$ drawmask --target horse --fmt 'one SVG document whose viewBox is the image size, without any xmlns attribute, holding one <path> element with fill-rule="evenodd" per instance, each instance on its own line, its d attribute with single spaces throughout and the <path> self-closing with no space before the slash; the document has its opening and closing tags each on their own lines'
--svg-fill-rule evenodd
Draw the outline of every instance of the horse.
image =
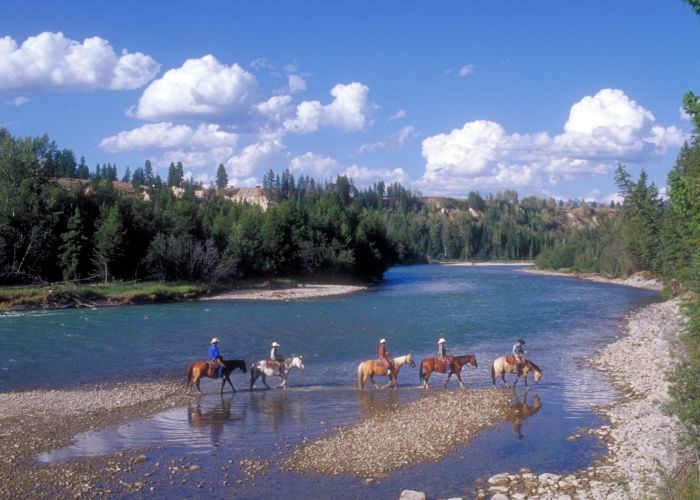
<svg viewBox="0 0 700 500">
<path fill-rule="evenodd" d="M 207 361 L 198 361 L 189 365 L 187 369 L 187 394 L 190 394 L 192 385 L 196 385 L 197 390 L 202 393 L 199 385 L 201 377 L 217 378 L 218 368 L 213 366 Z M 228 382 L 234 392 L 237 392 L 230 379 L 230 375 L 237 367 L 245 374 L 247 370 L 245 361 L 240 359 L 228 360 L 223 361 L 224 367 L 222 370 L 222 380 L 221 393 L 223 393 L 225 383 Z"/>
<path fill-rule="evenodd" d="M 521 376 L 521 373 L 515 373 L 515 363 L 511 356 L 500 356 L 494 360 L 491 369 L 492 380 L 494 387 L 496 384 L 496 378 L 500 376 L 506 387 L 510 387 L 505 378 L 505 373 L 507 372 L 516 374 L 516 378 L 513 384 L 514 388 Z M 533 362 L 525 359 L 521 371 L 525 382 L 525 386 L 528 387 L 527 374 L 531 371 L 535 372 L 533 376 L 535 383 L 539 383 L 543 374 L 542 370 Z"/>
<path fill-rule="evenodd" d="M 377 389 L 378 387 L 374 380 L 374 376 L 387 376 L 387 370 L 381 360 L 376 360 L 372 359 L 359 363 L 357 371 L 357 384 L 359 389 L 363 390 L 368 378 Z M 385 388 L 393 384 L 394 388 L 398 389 L 397 375 L 400 369 L 404 364 L 408 364 L 412 367 L 415 367 L 415 363 L 410 353 L 406 355 L 393 358 L 392 363 L 393 371 L 387 384 L 381 387 Z"/>
<path fill-rule="evenodd" d="M 304 371 L 303 356 L 292 356 L 294 357 L 284 359 L 282 372 L 280 372 L 277 367 L 268 366 L 268 360 L 260 360 L 252 365 L 250 371 L 250 389 L 252 390 L 253 387 L 258 378 L 261 377 L 263 383 L 268 389 L 272 388 L 266 383 L 266 377 L 275 376 L 282 378 L 282 382 L 277 388 L 286 388 L 287 377 L 289 372 L 292 368 L 296 368 L 303 372 Z"/>
<path fill-rule="evenodd" d="M 448 369 L 450 365 L 449 361 L 440 361 L 432 357 L 421 360 L 419 372 L 419 381 L 423 382 L 423 389 L 429 389 L 429 379 L 432 372 L 445 373 Z M 467 363 L 478 369 L 478 365 L 475 354 L 468 354 L 459 356 L 452 356 L 454 367 L 449 373 L 444 385 L 446 387 L 452 375 L 456 375 L 461 388 L 464 389 L 464 385 L 461 379 L 461 371 L 463 366 Z"/>
</svg>

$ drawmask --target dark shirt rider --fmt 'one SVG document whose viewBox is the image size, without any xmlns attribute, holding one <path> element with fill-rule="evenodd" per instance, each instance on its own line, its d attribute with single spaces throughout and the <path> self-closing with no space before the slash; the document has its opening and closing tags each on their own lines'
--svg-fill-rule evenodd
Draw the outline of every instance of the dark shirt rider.
<svg viewBox="0 0 700 500">
<path fill-rule="evenodd" d="M 223 357 L 220 353 L 218 347 L 219 342 L 220 342 L 218 338 L 215 337 L 211 339 L 208 353 L 210 361 L 214 367 L 218 368 L 217 377 L 221 378 L 223 371 L 223 369 L 225 366 L 223 362 Z"/>
</svg>

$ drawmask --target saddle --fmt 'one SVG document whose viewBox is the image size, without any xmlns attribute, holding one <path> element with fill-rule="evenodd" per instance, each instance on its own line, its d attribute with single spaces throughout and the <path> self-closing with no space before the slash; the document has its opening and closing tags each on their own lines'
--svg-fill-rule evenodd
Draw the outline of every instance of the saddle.
<svg viewBox="0 0 700 500">
<path fill-rule="evenodd" d="M 518 363 L 520 363 L 519 362 L 515 355 L 511 354 L 506 356 L 506 360 L 509 364 L 514 365 Z"/>
</svg>

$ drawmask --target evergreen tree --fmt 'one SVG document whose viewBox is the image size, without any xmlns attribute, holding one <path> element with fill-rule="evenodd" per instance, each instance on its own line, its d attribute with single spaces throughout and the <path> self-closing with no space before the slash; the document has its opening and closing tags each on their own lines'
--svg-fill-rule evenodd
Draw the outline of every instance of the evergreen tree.
<svg viewBox="0 0 700 500">
<path fill-rule="evenodd" d="M 80 278 L 80 270 L 82 262 L 82 257 L 86 243 L 87 238 L 84 234 L 83 224 L 80 209 L 76 208 L 72 216 L 68 219 L 67 226 L 67 230 L 61 234 L 61 244 L 59 251 L 58 260 L 62 270 L 64 280 L 68 281 Z"/>
<path fill-rule="evenodd" d="M 217 171 L 216 178 L 216 185 L 217 189 L 225 189 L 228 185 L 228 176 L 225 168 L 223 164 L 219 164 Z"/>
</svg>

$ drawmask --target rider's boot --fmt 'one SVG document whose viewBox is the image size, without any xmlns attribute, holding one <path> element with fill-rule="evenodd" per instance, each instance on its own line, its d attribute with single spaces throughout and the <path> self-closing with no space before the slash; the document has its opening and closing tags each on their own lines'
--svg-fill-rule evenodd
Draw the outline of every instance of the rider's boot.
<svg viewBox="0 0 700 500">
<path fill-rule="evenodd" d="M 223 368 L 221 367 L 219 367 L 217 371 L 217 378 L 221 378 L 223 374 Z"/>
</svg>

